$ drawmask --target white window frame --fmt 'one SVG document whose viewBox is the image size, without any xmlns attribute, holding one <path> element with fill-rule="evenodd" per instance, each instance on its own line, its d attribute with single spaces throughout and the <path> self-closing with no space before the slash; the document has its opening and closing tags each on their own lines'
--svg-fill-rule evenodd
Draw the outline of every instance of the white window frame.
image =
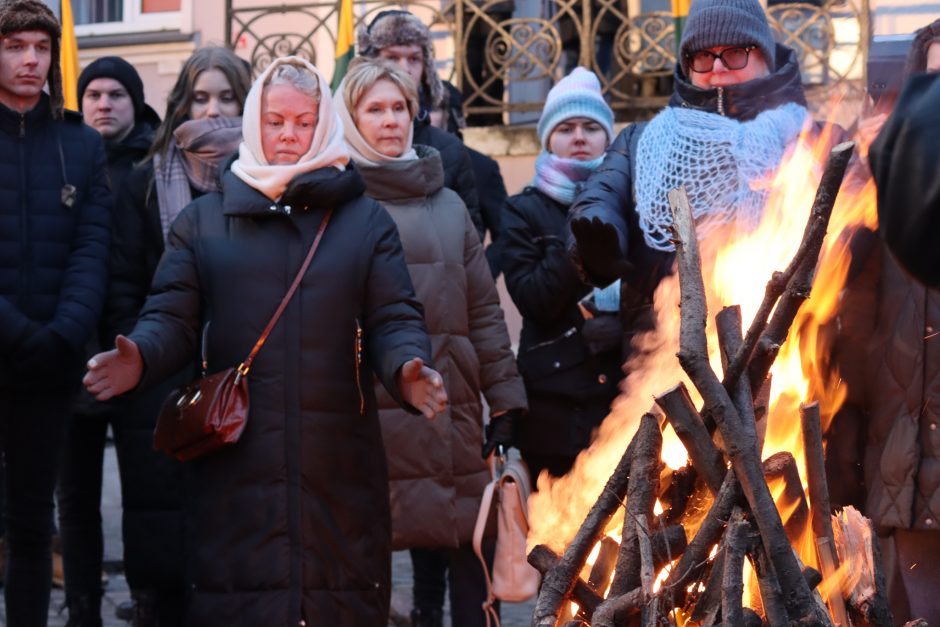
<svg viewBox="0 0 940 627">
<path fill-rule="evenodd" d="M 190 5 L 189 0 L 181 0 L 181 7 L 179 11 L 156 12 L 146 13 L 142 11 L 143 0 L 123 0 L 123 19 L 120 21 L 75 25 L 75 32 L 77 37 L 104 35 L 110 35 L 167 30 L 181 30 L 183 26 L 183 17 Z"/>
</svg>

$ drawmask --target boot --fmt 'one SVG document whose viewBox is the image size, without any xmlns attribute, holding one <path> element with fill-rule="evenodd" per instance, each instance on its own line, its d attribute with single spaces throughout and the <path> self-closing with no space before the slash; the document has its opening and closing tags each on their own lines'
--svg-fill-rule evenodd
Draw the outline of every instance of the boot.
<svg viewBox="0 0 940 627">
<path fill-rule="evenodd" d="M 150 590 L 141 590 L 132 592 L 132 596 L 135 603 L 134 612 L 134 616 L 130 624 L 134 627 L 157 627 L 158 623 L 157 614 L 157 596 L 155 592 Z"/>
<path fill-rule="evenodd" d="M 443 611 L 437 608 L 431 609 L 419 609 L 417 608 L 412 610 L 410 615 L 412 627 L 443 627 Z"/>
<path fill-rule="evenodd" d="M 80 595 L 73 597 L 69 597 L 66 602 L 68 613 L 68 620 L 65 627 L 102 627 L 102 621 L 100 613 L 101 599 L 101 594 L 93 595 Z"/>
</svg>

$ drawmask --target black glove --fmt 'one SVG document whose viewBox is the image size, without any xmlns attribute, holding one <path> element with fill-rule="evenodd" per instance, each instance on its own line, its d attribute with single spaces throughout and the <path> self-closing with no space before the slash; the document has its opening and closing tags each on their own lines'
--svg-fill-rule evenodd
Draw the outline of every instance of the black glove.
<svg viewBox="0 0 940 627">
<path fill-rule="evenodd" d="M 591 355 L 595 355 L 616 349 L 620 349 L 623 341 L 624 329 L 618 315 L 605 313 L 596 315 L 592 319 L 585 320 L 582 330 L 582 335 Z"/>
<path fill-rule="evenodd" d="M 606 284 L 624 276 L 631 271 L 633 266 L 626 259 L 620 248 L 618 235 L 615 227 L 596 217 L 591 218 L 577 218 L 572 220 L 570 225 L 571 231 L 577 243 L 577 253 L 587 275 L 593 279 L 602 279 Z"/>
<path fill-rule="evenodd" d="M 514 409 L 498 416 L 491 416 L 489 423 L 485 426 L 485 440 L 482 446 L 481 453 L 483 459 L 487 459 L 498 446 L 508 447 L 512 445 L 514 441 L 514 422 L 517 416 L 521 414 L 521 409 Z"/>
</svg>

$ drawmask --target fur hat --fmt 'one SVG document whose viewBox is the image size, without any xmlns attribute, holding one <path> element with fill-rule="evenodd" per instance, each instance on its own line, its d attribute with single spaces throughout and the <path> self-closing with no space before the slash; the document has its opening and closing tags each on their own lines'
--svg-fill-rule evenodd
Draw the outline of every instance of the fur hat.
<svg viewBox="0 0 940 627">
<path fill-rule="evenodd" d="M 140 76 L 134 66 L 118 56 L 105 56 L 97 59 L 83 69 L 78 79 L 77 87 L 78 105 L 81 112 L 84 92 L 92 81 L 99 78 L 109 78 L 117 81 L 125 88 L 133 103 L 136 119 L 140 119 L 145 114 L 144 86 Z"/>
<path fill-rule="evenodd" d="M 770 73 L 775 70 L 775 41 L 765 13 L 758 0 L 693 0 L 682 35 L 680 50 L 680 61 L 683 72 L 688 76 L 689 71 L 687 55 L 696 51 L 719 46 L 741 46 L 754 45 L 760 49 Z"/>
<path fill-rule="evenodd" d="M 905 78 L 915 73 L 920 73 L 926 71 L 927 53 L 929 48 L 932 43 L 940 41 L 940 18 L 917 30 L 908 53 L 904 74 Z"/>
<path fill-rule="evenodd" d="M 386 10 L 377 14 L 368 27 L 360 27 L 357 33 L 356 49 L 358 54 L 367 57 L 377 57 L 383 48 L 398 45 L 416 45 L 421 47 L 424 55 L 424 67 L 421 87 L 418 95 L 423 101 L 426 96 L 431 107 L 440 106 L 443 98 L 443 87 L 434 66 L 434 55 L 429 28 L 410 12 L 402 10 Z"/>
<path fill-rule="evenodd" d="M 53 12 L 40 0 L 1 0 L 0 5 L 0 37 L 5 37 L 13 33 L 24 31 L 43 31 L 49 34 L 51 41 L 51 62 L 48 74 L 48 84 L 52 114 L 55 119 L 63 118 L 64 104 L 60 63 L 60 45 L 61 27 Z"/>
<path fill-rule="evenodd" d="M 548 151 L 548 141 L 554 128 L 565 120 L 572 118 L 585 118 L 595 121 L 603 127 L 606 133 L 608 143 L 612 140 L 614 117 L 612 110 L 605 100 L 599 80 L 593 72 L 579 66 L 553 86 L 547 96 L 537 128 L 538 133 L 543 149 Z"/>
</svg>

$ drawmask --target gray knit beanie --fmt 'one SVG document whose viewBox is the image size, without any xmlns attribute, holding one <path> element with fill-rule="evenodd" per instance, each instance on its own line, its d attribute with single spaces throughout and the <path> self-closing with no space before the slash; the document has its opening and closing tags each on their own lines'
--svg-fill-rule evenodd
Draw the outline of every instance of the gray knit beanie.
<svg viewBox="0 0 940 627">
<path fill-rule="evenodd" d="M 691 5 L 683 32 L 680 49 L 680 60 L 683 72 L 688 76 L 688 54 L 696 51 L 718 46 L 742 46 L 753 45 L 761 50 L 768 68 L 772 73 L 775 69 L 775 41 L 764 10 L 757 0 L 694 0 Z"/>
</svg>

